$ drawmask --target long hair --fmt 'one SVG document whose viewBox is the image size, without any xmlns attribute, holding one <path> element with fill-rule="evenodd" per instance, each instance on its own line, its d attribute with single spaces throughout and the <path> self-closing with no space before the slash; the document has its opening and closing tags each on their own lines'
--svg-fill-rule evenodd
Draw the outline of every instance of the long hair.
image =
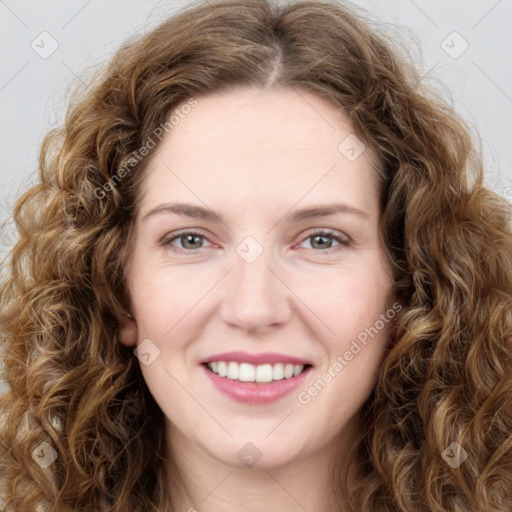
<svg viewBox="0 0 512 512">
<path fill-rule="evenodd" d="M 62 127 L 49 132 L 42 143 L 38 182 L 17 199 L 12 213 L 18 234 L 6 262 L 0 298 L 0 328 L 5 380 L 10 388 L 0 399 L 0 494 L 8 511 L 154 511 L 173 510 L 167 488 L 164 415 L 150 394 L 132 350 L 120 343 L 120 326 L 130 307 L 124 272 L 133 239 L 133 226 L 142 174 L 173 109 L 209 94 L 246 86 L 268 88 L 283 86 L 315 93 L 349 115 L 356 135 L 378 155 L 382 232 L 393 273 L 395 295 L 402 306 L 375 387 L 363 408 L 363 426 L 348 459 L 337 460 L 331 471 L 333 491 L 341 507 L 341 496 L 347 495 L 353 510 L 363 512 L 512 511 L 512 261 L 511 204 L 483 186 L 482 160 L 468 126 L 439 94 L 428 86 L 405 53 L 400 54 L 353 5 L 326 0 L 279 3 L 268 0 L 207 0 L 190 4 L 146 34 L 128 40 L 88 86 L 76 91 Z M 347 485 L 348 467 L 358 476 L 353 485 Z M 456 455 L 463 463 L 449 463 Z"/>
</svg>

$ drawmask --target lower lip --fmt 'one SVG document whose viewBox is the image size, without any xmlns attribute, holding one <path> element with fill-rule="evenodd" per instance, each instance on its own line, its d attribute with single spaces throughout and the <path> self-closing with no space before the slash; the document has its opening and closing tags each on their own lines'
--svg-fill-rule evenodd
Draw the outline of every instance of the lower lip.
<svg viewBox="0 0 512 512">
<path fill-rule="evenodd" d="M 246 403 L 259 404 L 270 403 L 278 400 L 294 391 L 305 379 L 313 367 L 309 367 L 297 376 L 268 383 L 247 382 L 243 382 L 225 377 L 221 377 L 208 369 L 205 365 L 201 365 L 203 369 L 216 388 L 222 393 L 237 401 Z"/>
</svg>

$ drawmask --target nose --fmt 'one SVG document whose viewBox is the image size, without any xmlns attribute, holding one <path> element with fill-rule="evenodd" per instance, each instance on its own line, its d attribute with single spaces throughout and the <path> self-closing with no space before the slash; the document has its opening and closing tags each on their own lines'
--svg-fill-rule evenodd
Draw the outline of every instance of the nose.
<svg viewBox="0 0 512 512">
<path fill-rule="evenodd" d="M 286 323 L 291 315 L 291 299 L 293 295 L 279 274 L 279 266 L 276 258 L 272 257 L 272 250 L 267 248 L 252 262 L 247 261 L 234 252 L 232 261 L 233 269 L 227 277 L 221 309 L 222 318 L 228 323 L 248 331 L 264 331 Z"/>
</svg>

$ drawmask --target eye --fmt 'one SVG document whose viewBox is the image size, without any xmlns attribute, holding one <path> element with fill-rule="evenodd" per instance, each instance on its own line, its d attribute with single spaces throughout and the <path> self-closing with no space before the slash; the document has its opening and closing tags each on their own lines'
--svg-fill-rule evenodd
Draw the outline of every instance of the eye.
<svg viewBox="0 0 512 512">
<path fill-rule="evenodd" d="M 339 233 L 329 230 L 317 230 L 309 234 L 304 241 L 311 240 L 311 248 L 315 249 L 319 249 L 323 252 L 330 253 L 339 250 L 341 246 L 347 247 L 351 245 L 351 242 L 349 238 Z M 332 248 L 332 241 L 335 240 L 338 244 L 338 246 L 334 246 L 334 250 L 328 250 Z"/>
<path fill-rule="evenodd" d="M 164 238 L 159 244 L 165 247 L 169 247 L 176 252 L 182 252 L 193 253 L 197 252 L 201 249 L 202 241 L 206 240 L 205 236 L 196 231 L 191 230 L 187 230 L 177 233 L 173 233 L 172 236 Z M 172 243 L 175 241 L 181 241 L 181 247 L 177 247 Z"/>
<path fill-rule="evenodd" d="M 203 244 L 207 239 L 202 233 L 192 230 L 186 230 L 176 233 L 171 233 L 171 235 L 164 238 L 160 243 L 161 246 L 168 247 L 175 252 L 193 254 L 200 251 L 204 247 Z M 347 247 L 351 245 L 350 239 L 340 233 L 334 231 L 322 229 L 310 233 L 302 243 L 308 240 L 312 240 L 311 249 L 319 249 L 323 253 L 330 253 L 339 250 L 340 246 Z M 338 245 L 333 248 L 332 243 L 333 239 Z M 180 247 L 174 244 L 175 241 L 180 241 Z"/>
</svg>

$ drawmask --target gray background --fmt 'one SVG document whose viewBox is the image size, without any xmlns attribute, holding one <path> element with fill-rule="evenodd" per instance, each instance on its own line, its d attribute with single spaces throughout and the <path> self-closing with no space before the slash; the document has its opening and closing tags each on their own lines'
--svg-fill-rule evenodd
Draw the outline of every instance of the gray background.
<svg viewBox="0 0 512 512">
<path fill-rule="evenodd" d="M 69 87 L 77 80 L 87 81 L 87 70 L 107 60 L 124 39 L 134 34 L 146 31 L 187 2 L 165 1 L 101 0 L 0 0 L 0 50 L 1 54 L 0 79 L 0 222 L 9 217 L 14 199 L 31 183 L 35 183 L 39 148 L 44 134 L 62 121 Z M 353 3 L 366 9 L 376 21 L 396 27 L 403 38 L 416 38 L 421 46 L 418 64 L 427 81 L 439 89 L 445 83 L 444 95 L 481 135 L 486 165 L 486 184 L 512 202 L 512 0 L 353 0 Z M 8 244 L 3 240 L 0 244 L 0 257 L 4 255 Z M 59 45 L 51 55 L 44 55 L 52 49 L 52 45 Z"/>
</svg>

